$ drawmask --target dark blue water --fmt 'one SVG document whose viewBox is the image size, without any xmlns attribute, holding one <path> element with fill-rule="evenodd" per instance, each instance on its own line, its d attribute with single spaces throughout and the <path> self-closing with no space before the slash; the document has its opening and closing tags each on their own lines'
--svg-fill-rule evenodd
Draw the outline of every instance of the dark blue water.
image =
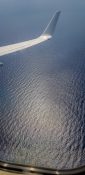
<svg viewBox="0 0 85 175">
<path fill-rule="evenodd" d="M 73 168 L 81 165 L 85 165 L 85 19 L 85 0 L 49 0 L 35 0 L 0 0 L 0 46 L 28 40 L 41 34 L 49 21 L 53 13 L 57 10 L 61 10 L 62 12 L 53 38 L 46 42 L 23 51 L 5 56 L 0 57 L 0 61 L 4 63 L 4 66 L 0 68 L 0 160 L 4 160 L 11 162 L 29 164 L 39 166 L 55 168 Z"/>
</svg>

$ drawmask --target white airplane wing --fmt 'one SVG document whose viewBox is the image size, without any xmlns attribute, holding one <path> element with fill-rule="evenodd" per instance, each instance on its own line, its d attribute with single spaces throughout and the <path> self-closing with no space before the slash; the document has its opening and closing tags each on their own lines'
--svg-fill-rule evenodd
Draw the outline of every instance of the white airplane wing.
<svg viewBox="0 0 85 175">
<path fill-rule="evenodd" d="M 1 46 L 0 49 L 0 56 L 6 55 L 11 53 L 19 51 L 25 49 L 29 47 L 31 47 L 47 40 L 51 38 L 52 38 L 52 36 L 54 32 L 56 26 L 60 13 L 60 11 L 57 11 L 53 16 L 46 28 L 42 35 L 41 34 L 38 38 L 27 41 L 21 42 L 20 43 L 12 44 L 5 46 Z"/>
</svg>

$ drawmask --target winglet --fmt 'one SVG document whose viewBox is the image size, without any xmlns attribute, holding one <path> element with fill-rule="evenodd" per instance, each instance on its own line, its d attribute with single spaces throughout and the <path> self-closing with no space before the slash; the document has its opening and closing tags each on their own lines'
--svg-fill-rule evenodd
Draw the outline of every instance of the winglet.
<svg viewBox="0 0 85 175">
<path fill-rule="evenodd" d="M 43 36 L 48 36 L 52 37 L 53 33 L 54 33 L 57 22 L 59 18 L 59 16 L 61 12 L 59 11 L 55 12 L 55 13 L 47 26 L 42 35 Z"/>
</svg>

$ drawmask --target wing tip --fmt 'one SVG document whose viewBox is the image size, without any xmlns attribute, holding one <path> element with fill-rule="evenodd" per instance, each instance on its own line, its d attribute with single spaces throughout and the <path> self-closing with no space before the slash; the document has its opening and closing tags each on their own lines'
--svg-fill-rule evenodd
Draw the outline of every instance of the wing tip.
<svg viewBox="0 0 85 175">
<path fill-rule="evenodd" d="M 61 11 L 56 11 L 50 21 L 43 33 L 42 35 L 44 36 L 48 36 L 52 37 L 53 34 L 55 30 L 57 22 L 58 22 L 59 17 L 61 13 Z"/>
</svg>

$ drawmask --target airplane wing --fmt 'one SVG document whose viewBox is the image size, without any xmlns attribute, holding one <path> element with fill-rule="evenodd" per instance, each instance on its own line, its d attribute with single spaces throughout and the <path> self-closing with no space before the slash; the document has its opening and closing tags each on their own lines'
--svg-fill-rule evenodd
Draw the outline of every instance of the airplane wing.
<svg viewBox="0 0 85 175">
<path fill-rule="evenodd" d="M 33 46 L 43 42 L 51 38 L 52 38 L 56 25 L 60 14 L 60 11 L 57 11 L 53 16 L 49 23 L 44 31 L 38 38 L 27 41 L 22 42 L 14 44 L 12 44 L 5 46 L 1 46 L 0 49 L 0 56 L 6 55 L 11 53 L 19 51 Z"/>
</svg>

